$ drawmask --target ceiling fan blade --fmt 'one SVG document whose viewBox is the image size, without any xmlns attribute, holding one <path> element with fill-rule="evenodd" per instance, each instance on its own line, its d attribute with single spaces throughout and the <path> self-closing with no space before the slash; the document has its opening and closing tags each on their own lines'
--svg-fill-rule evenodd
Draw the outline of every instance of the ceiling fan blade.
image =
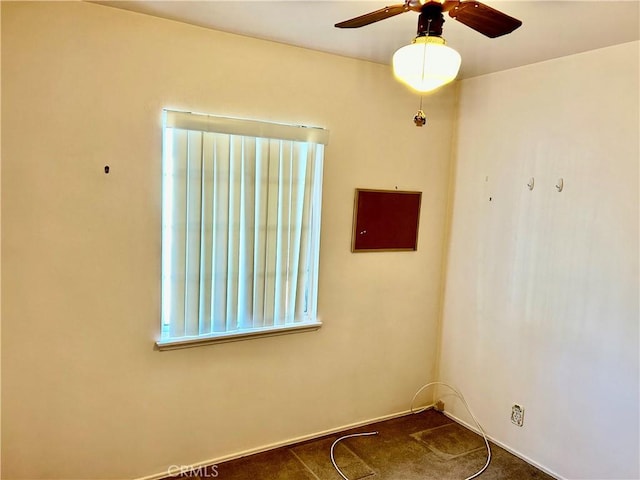
<svg viewBox="0 0 640 480">
<path fill-rule="evenodd" d="M 342 28 L 357 28 L 371 24 L 379 21 L 405 12 L 409 10 L 408 4 L 399 4 L 386 7 L 336 24 L 335 27 Z"/>
<path fill-rule="evenodd" d="M 491 38 L 498 37 L 510 33 L 522 25 L 521 21 L 477 1 L 461 1 L 460 3 L 449 10 L 449 15 L 464 24 L 484 35 Z"/>
</svg>

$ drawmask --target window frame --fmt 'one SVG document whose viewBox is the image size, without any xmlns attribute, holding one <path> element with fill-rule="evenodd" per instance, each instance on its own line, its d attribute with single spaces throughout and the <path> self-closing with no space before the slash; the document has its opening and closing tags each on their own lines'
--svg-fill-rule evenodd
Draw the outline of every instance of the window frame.
<svg viewBox="0 0 640 480">
<path fill-rule="evenodd" d="M 163 146 L 162 153 L 162 205 L 163 209 L 162 220 L 162 259 L 161 328 L 160 337 L 154 344 L 159 351 L 179 349 L 218 343 L 225 343 L 274 336 L 313 331 L 323 326 L 317 315 L 320 238 L 320 221 L 322 198 L 322 173 L 324 157 L 324 147 L 328 142 L 328 130 L 321 128 L 233 118 L 174 110 L 164 109 L 162 127 Z M 173 195 L 168 190 L 166 182 L 168 164 L 167 131 L 169 127 L 206 133 L 207 132 L 265 139 L 307 143 L 322 147 L 319 168 L 319 177 L 315 180 L 318 191 L 312 200 L 313 217 L 308 226 L 313 257 L 309 259 L 311 272 L 310 283 L 306 291 L 311 298 L 311 311 L 303 321 L 295 320 L 289 323 L 264 326 L 253 328 L 243 328 L 221 332 L 214 332 L 172 337 L 167 334 L 164 323 L 165 296 L 170 294 L 165 291 L 165 263 L 168 255 L 165 239 L 165 214 L 167 198 Z"/>
</svg>

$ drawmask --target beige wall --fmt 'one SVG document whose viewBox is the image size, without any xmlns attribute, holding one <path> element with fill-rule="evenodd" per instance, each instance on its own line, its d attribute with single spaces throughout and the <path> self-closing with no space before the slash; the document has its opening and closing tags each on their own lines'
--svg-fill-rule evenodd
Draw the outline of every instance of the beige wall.
<svg viewBox="0 0 640 480">
<path fill-rule="evenodd" d="M 445 212 L 455 92 L 449 89 L 425 100 L 430 126 L 419 130 L 411 122 L 419 101 L 395 82 L 388 67 L 216 32 L 88 3 L 2 3 L 2 466 L 4 478 L 129 478 L 163 472 L 170 465 L 205 461 L 370 419 L 405 411 L 416 388 L 434 377 Z M 332 135 L 326 152 L 320 269 L 319 310 L 324 326 L 317 332 L 160 353 L 152 349 L 159 330 L 160 280 L 160 114 L 163 107 L 328 127 Z M 423 190 L 418 253 L 350 254 L 353 195 L 355 187 L 391 188 Z"/>
<path fill-rule="evenodd" d="M 2 308 L 1 304 L 2 296 L 1 282 L 2 276 L 0 273 L 0 478 L 2 477 L 2 464 L 1 460 L 2 444 L 2 437 L 1 433 L 2 429 L 2 384 L 1 380 L 2 372 L 2 316 Z M 2 150 L 1 141 L 2 137 L 1 132 L 1 112 L 0 114 L 0 252 L 2 248 L 1 234 L 2 228 L 1 214 L 2 210 L 1 182 L 2 160 Z M 2 110 L 2 104 L 1 97 L 2 85 L 1 74 L 0 77 L 0 113 Z M 0 7 L 0 26 L 2 21 L 2 10 Z M 2 259 L 0 253 L 0 272 L 1 272 Z M 2 56 L 0 46 L 0 66 Z"/>
<path fill-rule="evenodd" d="M 452 229 L 449 243 L 440 379 L 457 384 L 491 436 L 567 479 L 639 479 L 639 330 L 638 279 L 639 77 L 639 42 L 634 42 L 477 78 L 461 82 Z M 522 429 L 510 423 L 511 407 L 515 402 L 525 407 L 525 423 Z M 448 406 L 457 417 L 469 420 L 452 398 Z M 559 194 L 554 187 L 558 178 L 564 178 L 564 191 Z M 536 177 L 533 192 L 526 187 L 530 177 Z"/>
</svg>

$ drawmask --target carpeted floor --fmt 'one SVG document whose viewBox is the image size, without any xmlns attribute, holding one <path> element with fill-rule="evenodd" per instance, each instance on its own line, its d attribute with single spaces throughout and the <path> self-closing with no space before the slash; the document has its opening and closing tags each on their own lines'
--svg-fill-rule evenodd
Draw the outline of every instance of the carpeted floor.
<svg viewBox="0 0 640 480">
<path fill-rule="evenodd" d="M 318 439 L 218 464 L 207 476 L 225 480 L 343 480 L 330 461 L 330 447 L 335 440 L 343 435 L 361 432 L 378 431 L 379 435 L 348 438 L 340 442 L 334 450 L 335 460 L 349 480 L 463 480 L 478 471 L 486 462 L 486 448 L 482 437 L 457 424 L 435 410 L 428 410 L 419 414 L 406 416 L 347 431 Z M 550 480 L 554 478 L 491 443 L 492 451 L 492 460 L 487 470 L 478 478 L 484 480 L 512 479 L 517 480 L 537 479 Z"/>
</svg>

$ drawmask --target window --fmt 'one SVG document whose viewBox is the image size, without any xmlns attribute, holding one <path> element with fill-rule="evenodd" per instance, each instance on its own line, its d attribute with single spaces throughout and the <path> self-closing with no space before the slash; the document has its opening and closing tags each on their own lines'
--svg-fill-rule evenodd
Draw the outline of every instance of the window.
<svg viewBox="0 0 640 480">
<path fill-rule="evenodd" d="M 165 110 L 163 133 L 162 299 L 162 334 L 156 344 L 161 350 L 217 342 L 315 329 L 321 327 L 316 314 L 323 152 L 329 133 L 324 129 L 277 124 Z"/>
</svg>

